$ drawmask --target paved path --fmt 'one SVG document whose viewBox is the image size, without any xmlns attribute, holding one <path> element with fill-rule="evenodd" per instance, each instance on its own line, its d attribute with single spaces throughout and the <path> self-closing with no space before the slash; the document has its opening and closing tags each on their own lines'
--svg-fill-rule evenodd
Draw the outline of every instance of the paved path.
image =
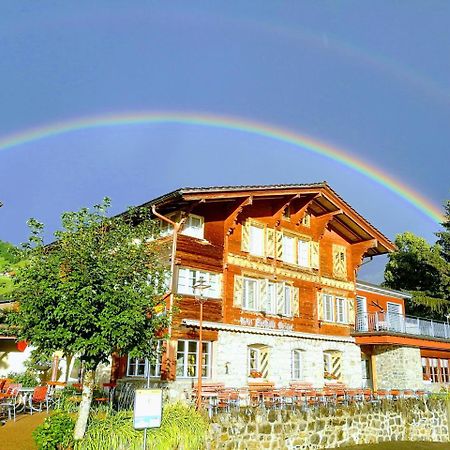
<svg viewBox="0 0 450 450">
<path fill-rule="evenodd" d="M 16 422 L 8 421 L 4 426 L 0 426 L 0 446 L 1 450 L 36 450 L 37 448 L 32 437 L 32 433 L 37 426 L 41 424 L 47 415 L 46 413 L 38 413 L 31 415 L 27 415 L 23 414 L 16 417 Z"/>
</svg>

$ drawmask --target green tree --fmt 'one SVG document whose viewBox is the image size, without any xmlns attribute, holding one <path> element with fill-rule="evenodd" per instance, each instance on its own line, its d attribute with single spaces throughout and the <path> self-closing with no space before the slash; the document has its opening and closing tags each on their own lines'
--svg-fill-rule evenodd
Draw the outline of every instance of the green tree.
<svg viewBox="0 0 450 450">
<path fill-rule="evenodd" d="M 7 297 L 9 296 L 12 290 L 13 286 L 12 276 L 15 271 L 20 263 L 20 253 L 17 248 L 8 242 L 0 241 L 0 298 Z"/>
<path fill-rule="evenodd" d="M 444 229 L 436 234 L 438 238 L 437 244 L 441 245 L 441 253 L 443 258 L 450 264 L 450 200 L 448 200 L 444 206 L 445 214 L 444 223 L 443 221 L 442 225 Z"/>
<path fill-rule="evenodd" d="M 443 249 L 439 243 L 431 245 L 424 239 L 410 232 L 406 232 L 396 236 L 395 243 L 399 250 L 389 255 L 389 260 L 385 268 L 384 276 L 385 280 L 384 285 L 391 288 L 409 291 L 413 297 L 411 302 L 407 302 L 406 307 L 408 313 L 415 315 L 443 320 L 450 311 L 450 264 L 444 257 Z"/>
<path fill-rule="evenodd" d="M 151 221 L 144 210 L 129 210 L 126 214 L 112 218 L 106 217 L 110 202 L 106 198 L 101 205 L 97 205 L 91 210 L 84 208 L 77 212 L 67 212 L 62 215 L 62 231 L 55 232 L 56 242 L 46 247 L 42 240 L 43 225 L 35 220 L 29 220 L 31 235 L 26 251 L 26 264 L 18 270 L 14 280 L 15 286 L 14 295 L 19 303 L 19 311 L 13 315 L 12 321 L 18 328 L 17 337 L 31 343 L 38 354 L 50 356 L 54 351 L 63 351 L 66 355 L 77 354 L 84 363 L 84 385 L 75 432 L 75 439 L 80 439 L 84 436 L 93 393 L 95 370 L 100 363 L 106 363 L 112 353 L 129 354 L 134 357 L 155 358 L 157 337 L 161 337 L 168 324 L 168 318 L 164 311 L 165 278 L 167 274 L 165 259 L 166 252 L 151 237 L 157 232 L 155 222 Z"/>
</svg>

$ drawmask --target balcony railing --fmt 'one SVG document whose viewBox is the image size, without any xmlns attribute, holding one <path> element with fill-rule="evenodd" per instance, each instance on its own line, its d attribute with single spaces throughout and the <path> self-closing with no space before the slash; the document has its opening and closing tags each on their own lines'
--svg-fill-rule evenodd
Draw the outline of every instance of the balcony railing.
<svg viewBox="0 0 450 450">
<path fill-rule="evenodd" d="M 382 312 L 377 312 L 373 313 L 368 313 L 358 314 L 356 318 L 355 331 L 359 333 L 374 333 L 383 332 L 387 333 L 391 332 L 419 336 L 424 336 L 445 339 L 450 339 L 450 326 L 448 323 L 397 314 Z"/>
</svg>

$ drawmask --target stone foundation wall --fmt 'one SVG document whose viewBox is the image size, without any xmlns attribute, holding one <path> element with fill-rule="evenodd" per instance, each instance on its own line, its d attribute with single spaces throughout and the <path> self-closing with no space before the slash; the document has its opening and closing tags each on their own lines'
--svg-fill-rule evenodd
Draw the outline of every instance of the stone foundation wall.
<svg viewBox="0 0 450 450">
<path fill-rule="evenodd" d="M 378 346 L 375 355 L 376 372 L 378 385 L 378 389 L 423 389 L 422 371 L 420 349 L 416 348 L 388 346 Z"/>
<path fill-rule="evenodd" d="M 447 407 L 445 401 L 432 399 L 426 401 L 407 399 L 394 402 L 387 401 L 376 405 L 349 406 L 336 409 L 331 408 L 327 409 L 323 408 L 306 412 L 301 411 L 248 409 L 242 408 L 240 412 L 225 413 L 214 417 L 207 446 L 208 450 L 255 449 L 270 449 L 307 450 L 333 448 L 350 445 L 391 441 L 428 441 L 449 442 Z"/>
</svg>

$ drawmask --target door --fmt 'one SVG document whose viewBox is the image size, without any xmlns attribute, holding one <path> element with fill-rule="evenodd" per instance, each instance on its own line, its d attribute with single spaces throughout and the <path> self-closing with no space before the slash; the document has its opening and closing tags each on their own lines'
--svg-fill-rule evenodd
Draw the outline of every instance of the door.
<svg viewBox="0 0 450 450">
<path fill-rule="evenodd" d="M 367 303 L 367 299 L 364 297 L 357 296 L 356 298 L 357 306 L 357 331 L 368 331 L 368 322 Z"/>
<path fill-rule="evenodd" d="M 387 306 L 388 326 L 390 330 L 394 331 L 401 332 L 403 328 L 402 326 L 403 322 L 402 308 L 400 304 L 387 302 Z"/>
<path fill-rule="evenodd" d="M 361 353 L 361 361 L 362 383 L 362 387 L 364 388 L 368 388 L 372 389 L 371 362 L 371 357 L 363 353 Z"/>
</svg>

